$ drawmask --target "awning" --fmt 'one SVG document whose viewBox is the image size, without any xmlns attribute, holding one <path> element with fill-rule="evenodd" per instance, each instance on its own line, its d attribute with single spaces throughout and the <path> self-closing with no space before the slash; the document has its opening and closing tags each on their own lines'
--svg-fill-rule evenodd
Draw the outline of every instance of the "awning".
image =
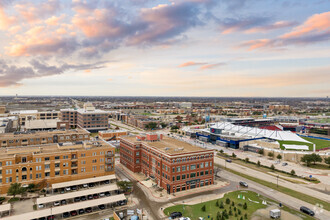
<svg viewBox="0 0 330 220">
<path fill-rule="evenodd" d="M 309 146 L 305 145 L 293 145 L 283 144 L 284 148 L 286 149 L 301 150 L 309 150 Z"/>
<path fill-rule="evenodd" d="M 67 187 L 80 185 L 85 184 L 96 182 L 104 181 L 107 180 L 111 180 L 116 179 L 116 176 L 114 175 L 108 175 L 106 176 L 102 176 L 91 178 L 78 180 L 72 181 L 63 182 L 59 183 L 52 184 L 52 189 L 56 189 L 63 188 Z"/>
</svg>

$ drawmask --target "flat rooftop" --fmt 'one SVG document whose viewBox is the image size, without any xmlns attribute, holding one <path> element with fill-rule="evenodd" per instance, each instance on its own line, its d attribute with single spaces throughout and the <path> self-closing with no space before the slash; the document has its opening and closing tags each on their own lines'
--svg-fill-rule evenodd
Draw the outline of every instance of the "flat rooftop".
<svg viewBox="0 0 330 220">
<path fill-rule="evenodd" d="M 0 140 L 12 138 L 34 137 L 36 138 L 39 137 L 43 137 L 58 134 L 56 135 L 65 134 L 69 135 L 74 134 L 80 134 L 82 133 L 89 134 L 89 132 L 83 129 L 79 128 L 75 129 L 71 129 L 67 130 L 63 129 L 57 130 L 39 131 L 18 132 L 1 134 L 0 136 Z"/>
<path fill-rule="evenodd" d="M 137 140 L 135 136 L 127 136 L 122 138 L 127 140 L 131 142 L 143 143 L 144 144 L 154 148 L 164 153 L 169 155 L 173 155 L 185 153 L 191 153 L 205 151 L 212 151 L 214 150 L 205 149 L 188 143 L 180 140 L 163 136 L 163 139 L 158 141 L 141 141 Z"/>
<path fill-rule="evenodd" d="M 62 143 L 57 144 L 53 143 L 54 144 L 36 145 L 27 146 L 11 147 L 4 147 L 0 148 L 0 158 L 5 158 L 12 157 L 16 155 L 25 154 L 43 154 L 43 153 L 47 154 L 51 154 L 64 152 L 82 150 L 86 150 L 98 148 L 103 147 L 113 147 L 113 146 L 103 141 L 86 141 L 84 142 L 67 143 L 61 144 Z"/>
<path fill-rule="evenodd" d="M 114 133 L 123 132 L 127 132 L 127 130 L 119 129 L 120 130 L 110 129 L 108 130 L 103 130 L 98 132 L 101 133 Z"/>
</svg>

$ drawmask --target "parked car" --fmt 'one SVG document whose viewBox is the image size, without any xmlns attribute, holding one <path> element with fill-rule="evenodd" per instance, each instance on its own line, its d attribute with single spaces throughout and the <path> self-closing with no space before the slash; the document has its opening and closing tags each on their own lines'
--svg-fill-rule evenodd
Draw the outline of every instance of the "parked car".
<svg viewBox="0 0 330 220">
<path fill-rule="evenodd" d="M 89 207 L 85 209 L 86 214 L 87 213 L 91 213 L 92 212 L 92 208 L 90 207 Z"/>
<path fill-rule="evenodd" d="M 61 200 L 61 205 L 63 205 L 67 204 L 67 201 L 65 200 Z"/>
<path fill-rule="evenodd" d="M 100 197 L 104 197 L 105 195 L 105 193 L 100 193 L 99 195 Z"/>
<path fill-rule="evenodd" d="M 313 211 L 310 209 L 304 206 L 301 206 L 300 208 L 300 212 L 301 211 L 306 214 L 312 216 L 316 215 L 315 214 L 314 211 Z"/>
<path fill-rule="evenodd" d="M 65 212 L 62 214 L 63 218 L 67 218 L 70 217 L 70 213 L 69 212 Z"/>
<path fill-rule="evenodd" d="M 45 205 L 43 204 L 39 204 L 38 207 L 40 209 L 45 207 Z"/>
<path fill-rule="evenodd" d="M 105 205 L 102 204 L 98 206 L 100 210 L 101 208 L 101 210 L 105 209 Z"/>
<path fill-rule="evenodd" d="M 92 200 L 93 199 L 93 195 L 88 195 L 88 200 Z"/>
<path fill-rule="evenodd" d="M 105 192 L 105 195 L 106 197 L 111 196 L 110 192 Z"/>
<path fill-rule="evenodd" d="M 247 187 L 248 187 L 248 184 L 245 182 L 241 181 L 239 182 L 240 186 Z"/>
<path fill-rule="evenodd" d="M 55 206 L 60 206 L 60 202 L 58 201 L 57 201 L 52 204 Z"/>
<path fill-rule="evenodd" d="M 93 183 L 89 183 L 88 186 L 90 187 L 94 187 L 96 185 Z"/>
<path fill-rule="evenodd" d="M 83 184 L 83 188 L 87 188 L 88 186 L 88 184 Z"/>
<path fill-rule="evenodd" d="M 80 215 L 85 213 L 85 210 L 83 209 L 79 209 L 78 214 L 79 212 L 79 216 Z"/>
<path fill-rule="evenodd" d="M 281 164 L 283 165 L 281 166 L 287 166 L 289 164 L 285 162 Z"/>
<path fill-rule="evenodd" d="M 182 213 L 180 212 L 172 212 L 170 215 L 171 218 L 173 219 L 177 218 L 182 217 Z"/>
<path fill-rule="evenodd" d="M 71 186 L 71 190 L 77 190 L 77 186 Z"/>
<path fill-rule="evenodd" d="M 74 202 L 79 202 L 80 201 L 80 197 L 75 197 L 74 200 Z"/>
<path fill-rule="evenodd" d="M 97 194 L 93 194 L 93 199 L 98 199 L 99 197 L 99 195 Z"/>
<path fill-rule="evenodd" d="M 54 220 L 55 218 L 55 216 L 53 215 L 49 216 L 48 215 L 47 220 Z"/>
<path fill-rule="evenodd" d="M 71 189 L 70 187 L 66 187 L 65 190 L 66 191 L 68 192 L 72 190 Z"/>
<path fill-rule="evenodd" d="M 46 218 L 44 217 L 40 217 L 42 218 L 38 218 L 38 220 L 46 220 Z"/>
<path fill-rule="evenodd" d="M 80 199 L 82 201 L 86 201 L 87 200 L 86 196 L 81 196 Z"/>
<path fill-rule="evenodd" d="M 231 163 L 232 161 L 233 160 L 227 159 L 226 158 L 226 162 Z"/>
<path fill-rule="evenodd" d="M 70 212 L 71 217 L 72 216 L 76 216 L 78 214 L 77 211 L 74 210 Z"/>
</svg>

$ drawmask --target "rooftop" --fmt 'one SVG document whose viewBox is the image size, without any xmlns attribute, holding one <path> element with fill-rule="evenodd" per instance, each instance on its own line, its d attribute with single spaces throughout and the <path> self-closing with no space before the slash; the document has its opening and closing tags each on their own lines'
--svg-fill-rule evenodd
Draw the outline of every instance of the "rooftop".
<svg viewBox="0 0 330 220">
<path fill-rule="evenodd" d="M 103 134 L 104 133 L 112 133 L 123 132 L 127 132 L 127 130 L 119 129 L 118 130 L 114 129 L 111 129 L 107 130 L 103 130 L 98 132 Z"/>
<path fill-rule="evenodd" d="M 64 134 L 68 135 L 75 134 L 79 134 L 83 133 L 85 134 L 89 134 L 89 132 L 83 129 L 79 128 L 75 129 L 73 129 L 67 130 L 63 129 L 57 130 L 39 131 L 18 132 L 10 133 L 0 134 L 0 140 L 8 139 L 11 138 L 15 138 L 32 137 L 32 136 L 36 138 L 36 137 L 40 137 L 51 136 L 57 134 L 57 135 Z"/>
<path fill-rule="evenodd" d="M 169 155 L 173 155 L 185 153 L 191 153 L 205 151 L 214 151 L 212 150 L 204 149 L 186 142 L 178 140 L 173 138 L 165 137 L 162 139 L 158 141 L 145 141 L 137 140 L 135 136 L 127 136 L 122 138 L 127 140 L 131 142 L 135 142 L 142 143 L 149 146 L 154 148 L 164 153 Z"/>
</svg>

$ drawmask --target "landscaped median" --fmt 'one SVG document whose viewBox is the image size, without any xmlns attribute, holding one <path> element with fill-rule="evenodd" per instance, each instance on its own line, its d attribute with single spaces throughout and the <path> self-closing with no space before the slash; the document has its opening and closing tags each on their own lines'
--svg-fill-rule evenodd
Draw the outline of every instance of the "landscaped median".
<svg viewBox="0 0 330 220">
<path fill-rule="evenodd" d="M 197 219 L 201 217 L 205 219 L 251 219 L 251 217 L 255 215 L 260 215 L 256 211 L 261 209 L 263 210 L 268 207 L 277 207 L 278 204 L 270 199 L 251 191 L 245 190 L 233 191 L 235 192 L 226 193 L 223 197 L 218 199 L 200 203 L 192 205 L 188 205 L 182 204 L 169 207 L 164 210 L 164 214 L 168 216 L 173 212 L 181 212 L 185 217 L 189 217 L 192 219 Z M 303 214 L 294 210 L 290 209 L 286 207 L 282 207 L 282 210 L 287 212 L 287 215 L 303 215 Z M 305 219 L 312 219 L 310 216 L 304 215 Z"/>
<path fill-rule="evenodd" d="M 311 204 L 319 204 L 323 206 L 323 208 L 329 211 L 330 211 L 330 204 L 324 201 L 297 191 L 278 185 L 278 187 L 276 184 L 266 181 L 250 176 L 234 170 L 227 168 L 226 170 L 230 172 L 250 180 L 260 184 L 266 186 L 275 190 L 293 197 Z"/>
</svg>

